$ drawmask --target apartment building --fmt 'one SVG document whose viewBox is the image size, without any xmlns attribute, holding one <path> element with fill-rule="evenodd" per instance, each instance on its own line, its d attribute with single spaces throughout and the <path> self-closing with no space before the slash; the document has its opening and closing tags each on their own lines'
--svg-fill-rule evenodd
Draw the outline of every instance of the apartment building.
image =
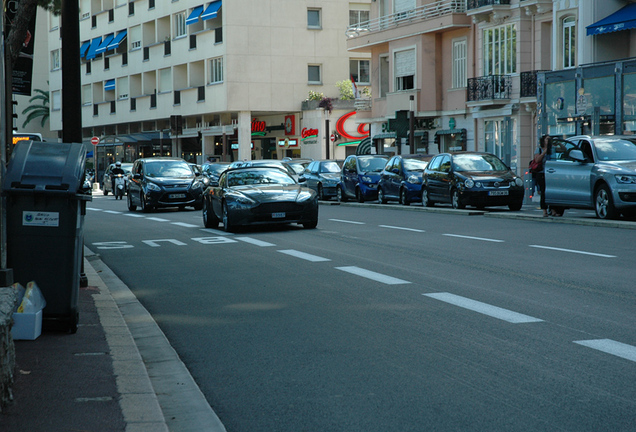
<svg viewBox="0 0 636 432">
<path fill-rule="evenodd" d="M 340 97 L 335 83 L 354 77 L 363 86 L 368 78 L 369 55 L 347 52 L 344 31 L 350 23 L 368 19 L 371 0 L 218 0 L 203 2 L 196 0 L 80 0 L 81 80 L 83 138 L 88 141 L 92 137 L 99 137 L 98 161 L 129 160 L 151 155 L 177 155 L 194 162 L 201 162 L 210 156 L 224 159 L 281 158 L 285 156 L 324 157 L 326 150 L 322 144 L 328 138 L 322 135 L 313 140 L 302 140 L 305 119 L 300 107 L 310 91 L 334 98 Z M 61 131 L 61 43 L 58 18 L 50 16 L 49 30 L 51 110 L 51 128 Z M 317 116 L 323 119 L 332 114 L 306 113 L 313 125 Z"/>
</svg>

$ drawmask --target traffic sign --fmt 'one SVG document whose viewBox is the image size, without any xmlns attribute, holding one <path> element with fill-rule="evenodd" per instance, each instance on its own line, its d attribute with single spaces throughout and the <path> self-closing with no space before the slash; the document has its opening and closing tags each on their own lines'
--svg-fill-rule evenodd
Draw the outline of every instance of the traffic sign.
<svg viewBox="0 0 636 432">
<path fill-rule="evenodd" d="M 331 134 L 330 137 L 331 142 L 335 142 L 336 138 L 335 134 Z"/>
<path fill-rule="evenodd" d="M 96 145 L 98 145 L 100 141 L 100 138 L 96 136 L 95 136 L 91 138 L 91 144 Z"/>
</svg>

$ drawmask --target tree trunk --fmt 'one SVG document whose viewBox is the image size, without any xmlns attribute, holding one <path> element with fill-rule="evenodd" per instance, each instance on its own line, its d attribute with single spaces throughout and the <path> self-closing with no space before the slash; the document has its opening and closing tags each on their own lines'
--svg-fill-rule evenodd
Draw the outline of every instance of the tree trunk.
<svg viewBox="0 0 636 432">
<path fill-rule="evenodd" d="M 27 36 L 27 32 L 30 21 L 37 11 L 38 0 L 20 0 L 17 4 L 16 12 L 12 21 L 8 23 L 10 30 L 6 42 L 6 48 L 8 51 L 9 57 L 13 66 L 15 65 L 24 42 Z"/>
</svg>

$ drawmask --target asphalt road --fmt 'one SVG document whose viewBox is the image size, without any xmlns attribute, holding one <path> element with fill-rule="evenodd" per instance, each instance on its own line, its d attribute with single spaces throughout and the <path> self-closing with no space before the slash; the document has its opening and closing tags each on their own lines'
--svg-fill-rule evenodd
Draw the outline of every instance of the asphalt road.
<svg viewBox="0 0 636 432">
<path fill-rule="evenodd" d="M 617 228 L 491 217 L 469 213 L 410 211 L 389 208 L 322 205 L 318 229 L 306 231 L 300 227 L 252 229 L 231 235 L 203 228 L 200 211 L 162 211 L 149 214 L 127 212 L 124 202 L 96 195 L 87 212 L 84 241 L 129 287 L 157 321 L 228 431 L 533 431 L 632 431 L 636 422 L 636 290 L 633 283 L 634 231 Z"/>
</svg>

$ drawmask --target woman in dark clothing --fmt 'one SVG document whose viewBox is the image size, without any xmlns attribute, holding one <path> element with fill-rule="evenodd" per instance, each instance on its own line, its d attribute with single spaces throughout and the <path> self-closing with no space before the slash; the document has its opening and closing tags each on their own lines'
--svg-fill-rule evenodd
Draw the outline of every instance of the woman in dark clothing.
<svg viewBox="0 0 636 432">
<path fill-rule="evenodd" d="M 545 180 L 545 161 L 547 160 L 551 147 L 551 138 L 549 135 L 545 135 L 540 138 L 539 147 L 535 150 L 534 159 L 541 164 L 541 169 L 536 174 L 536 183 L 538 184 L 540 193 L 540 206 L 543 211 L 543 217 L 548 217 L 549 215 L 547 206 L 545 200 L 545 191 L 546 187 Z"/>
</svg>

